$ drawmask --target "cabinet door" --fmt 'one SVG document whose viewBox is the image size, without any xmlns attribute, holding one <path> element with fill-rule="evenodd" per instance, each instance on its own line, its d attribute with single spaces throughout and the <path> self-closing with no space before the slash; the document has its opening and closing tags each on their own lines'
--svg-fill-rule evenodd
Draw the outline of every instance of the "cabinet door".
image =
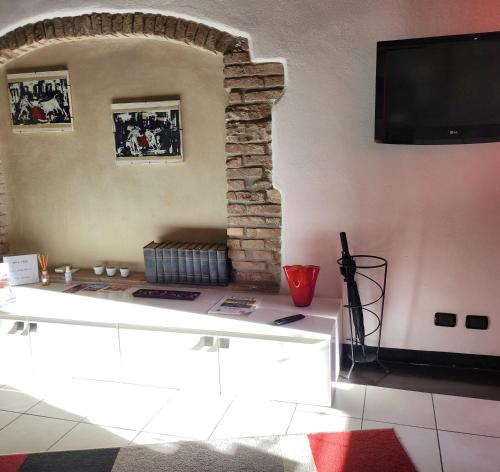
<svg viewBox="0 0 500 472">
<path fill-rule="evenodd" d="M 221 390 L 222 394 L 242 394 L 256 396 L 278 400 L 330 406 L 332 393 L 331 384 L 330 342 L 325 341 L 309 341 L 293 342 L 278 340 L 242 338 L 234 337 L 220 337 L 219 342 L 219 357 Z"/>
<path fill-rule="evenodd" d="M 30 331 L 33 362 L 37 371 L 60 375 L 95 379 L 112 380 L 119 378 L 119 352 L 118 331 L 117 327 L 103 327 L 43 322 L 37 322 Z"/>
<path fill-rule="evenodd" d="M 6 383 L 15 376 L 31 373 L 31 356 L 27 326 L 26 322 L 10 320 L 0 319 L 0 384 Z"/>
<path fill-rule="evenodd" d="M 212 392 L 219 393 L 219 376 L 216 340 L 215 336 L 206 336 L 199 334 L 154 330 L 146 330 L 119 328 L 123 381 L 176 388 L 194 388 Z"/>
</svg>

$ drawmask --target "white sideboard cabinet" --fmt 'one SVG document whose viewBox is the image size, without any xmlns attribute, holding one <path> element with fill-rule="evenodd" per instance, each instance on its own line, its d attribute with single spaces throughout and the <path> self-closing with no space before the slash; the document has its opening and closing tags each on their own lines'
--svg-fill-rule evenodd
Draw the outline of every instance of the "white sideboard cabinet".
<svg viewBox="0 0 500 472">
<path fill-rule="evenodd" d="M 221 289 L 200 289 L 200 296 L 195 302 L 134 299 L 130 292 L 69 294 L 61 293 L 65 285 L 53 283 L 48 290 L 35 286 L 15 287 L 16 301 L 0 308 L 0 354 L 4 360 L 0 365 L 0 379 L 9 372 L 33 372 L 92 379 L 119 381 L 174 388 L 186 389 L 230 395 L 249 395 L 278 400 L 329 406 L 338 372 L 339 361 L 338 322 L 339 301 L 334 299 L 318 299 L 309 307 L 300 309 L 306 318 L 289 325 L 275 326 L 272 321 L 298 312 L 287 296 L 261 294 L 258 309 L 248 316 L 208 315 L 208 311 L 220 297 L 229 294 Z"/>
<path fill-rule="evenodd" d="M 45 372 L 67 376 L 105 380 L 120 380 L 120 353 L 117 326 L 94 326 L 82 324 L 46 322 L 36 321 L 30 323 L 30 337 L 33 371 L 40 373 Z"/>
<path fill-rule="evenodd" d="M 24 372 L 29 372 L 31 368 L 31 353 L 28 329 L 28 322 L 12 319 L 0 319 L 0 383 L 12 376 Z"/>
<path fill-rule="evenodd" d="M 177 388 L 192 389 L 214 393 L 219 393 L 219 374 L 218 353 L 215 336 L 174 331 L 151 329 L 133 329 L 120 327 L 119 331 L 121 358 L 121 374 L 124 381 L 135 383 Z"/>
</svg>

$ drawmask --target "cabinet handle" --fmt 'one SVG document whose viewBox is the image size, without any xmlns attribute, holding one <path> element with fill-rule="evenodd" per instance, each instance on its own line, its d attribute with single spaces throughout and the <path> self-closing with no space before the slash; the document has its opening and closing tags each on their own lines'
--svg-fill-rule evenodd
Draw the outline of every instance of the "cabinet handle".
<svg viewBox="0 0 500 472">
<path fill-rule="evenodd" d="M 214 337 L 212 336 L 203 336 L 202 339 L 203 347 L 213 347 L 214 345 Z"/>
<path fill-rule="evenodd" d="M 14 334 L 20 331 L 23 331 L 24 327 L 24 322 L 18 321 L 16 323 L 15 321 L 12 327 L 9 331 L 8 334 Z"/>
<path fill-rule="evenodd" d="M 224 349 L 228 349 L 230 344 L 230 339 L 226 338 L 219 338 L 219 348 Z"/>
</svg>

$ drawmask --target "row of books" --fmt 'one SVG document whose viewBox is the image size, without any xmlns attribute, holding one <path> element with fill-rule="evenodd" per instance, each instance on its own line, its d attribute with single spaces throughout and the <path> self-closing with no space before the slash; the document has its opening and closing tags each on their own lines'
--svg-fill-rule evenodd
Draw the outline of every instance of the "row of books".
<svg viewBox="0 0 500 472">
<path fill-rule="evenodd" d="M 153 241 L 143 248 L 146 280 L 151 283 L 176 283 L 210 285 L 227 285 L 229 281 L 227 247 L 223 244 L 213 244 L 174 242 L 157 243 Z"/>
</svg>

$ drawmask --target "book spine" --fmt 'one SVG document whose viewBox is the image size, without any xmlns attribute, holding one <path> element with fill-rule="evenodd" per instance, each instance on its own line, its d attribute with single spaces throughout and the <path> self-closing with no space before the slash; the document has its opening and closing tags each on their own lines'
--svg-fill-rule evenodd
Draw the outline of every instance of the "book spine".
<svg viewBox="0 0 500 472">
<path fill-rule="evenodd" d="M 193 249 L 193 263 L 194 279 L 194 283 L 196 284 L 200 284 L 202 283 L 201 262 L 201 252 L 198 246 L 197 248 Z"/>
<path fill-rule="evenodd" d="M 189 248 L 185 250 L 186 258 L 186 281 L 189 285 L 194 283 L 194 267 L 193 254 L 194 250 L 190 248 Z"/>
<path fill-rule="evenodd" d="M 170 247 L 166 247 L 162 249 L 163 253 L 163 265 L 164 279 L 164 283 L 171 283 L 172 281 L 171 255 L 171 249 Z"/>
<path fill-rule="evenodd" d="M 172 274 L 171 278 L 171 282 L 174 283 L 179 283 L 179 267 L 178 248 L 174 247 L 170 249 L 171 267 Z"/>
<path fill-rule="evenodd" d="M 154 248 L 144 248 L 143 251 L 144 256 L 145 274 L 146 281 L 150 283 L 157 283 L 156 258 L 156 252 Z"/>
<path fill-rule="evenodd" d="M 160 248 L 155 249 L 156 261 L 157 283 L 164 283 L 164 279 L 163 258 L 163 250 L 160 246 Z"/>
<path fill-rule="evenodd" d="M 208 253 L 209 275 L 209 281 L 210 285 L 217 285 L 218 283 L 217 257 L 216 250 L 213 246 L 209 248 Z"/>
<path fill-rule="evenodd" d="M 178 256 L 179 278 L 179 283 L 186 283 L 187 281 L 186 264 L 186 248 L 181 246 L 178 250 Z"/>
<path fill-rule="evenodd" d="M 205 248 L 200 249 L 200 258 L 201 280 L 201 284 L 204 285 L 209 285 L 210 283 L 209 261 L 208 256 L 208 250 L 205 246 Z"/>
<path fill-rule="evenodd" d="M 219 285 L 228 285 L 229 281 L 227 261 L 227 248 L 224 246 L 219 246 L 217 249 L 217 260 L 218 282 Z"/>
</svg>

